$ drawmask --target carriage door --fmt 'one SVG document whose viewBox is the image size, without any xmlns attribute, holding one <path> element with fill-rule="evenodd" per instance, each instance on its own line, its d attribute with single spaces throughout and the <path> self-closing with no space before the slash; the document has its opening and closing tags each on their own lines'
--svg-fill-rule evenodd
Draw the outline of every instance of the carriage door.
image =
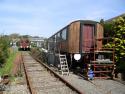
<svg viewBox="0 0 125 94">
<path fill-rule="evenodd" d="M 84 24 L 82 27 L 82 50 L 83 54 L 85 52 L 90 52 L 90 51 L 94 46 L 94 25 L 88 24 Z"/>
</svg>

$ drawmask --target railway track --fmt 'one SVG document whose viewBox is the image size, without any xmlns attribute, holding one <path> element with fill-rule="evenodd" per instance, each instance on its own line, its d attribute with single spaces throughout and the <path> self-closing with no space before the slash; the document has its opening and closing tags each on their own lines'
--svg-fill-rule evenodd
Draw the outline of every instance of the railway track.
<svg viewBox="0 0 125 94">
<path fill-rule="evenodd" d="M 81 92 L 76 88 L 72 86 L 72 85 L 62 78 L 48 67 L 44 64 L 42 64 L 42 65 L 30 56 L 29 53 L 25 52 L 23 52 L 22 55 L 24 68 L 26 76 L 28 86 L 31 94 L 84 94 Z"/>
</svg>

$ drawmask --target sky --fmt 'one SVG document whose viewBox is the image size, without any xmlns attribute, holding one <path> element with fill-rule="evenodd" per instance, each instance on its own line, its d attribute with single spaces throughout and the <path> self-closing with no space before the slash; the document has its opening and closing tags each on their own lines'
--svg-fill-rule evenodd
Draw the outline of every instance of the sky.
<svg viewBox="0 0 125 94">
<path fill-rule="evenodd" d="M 44 37 L 48 38 L 49 37 L 67 25 L 73 21 L 78 20 L 89 20 L 100 21 L 100 19 L 102 19 L 106 20 L 111 18 L 122 14 L 125 13 L 125 0 L 0 0 L 0 34 L 3 34 L 8 35 L 13 33 L 17 33 L 21 35 L 27 35 Z"/>
</svg>

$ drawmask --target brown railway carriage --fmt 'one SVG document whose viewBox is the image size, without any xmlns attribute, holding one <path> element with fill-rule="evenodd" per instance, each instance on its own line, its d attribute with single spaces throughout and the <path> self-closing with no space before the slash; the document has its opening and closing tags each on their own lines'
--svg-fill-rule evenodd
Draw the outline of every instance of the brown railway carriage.
<svg viewBox="0 0 125 94">
<path fill-rule="evenodd" d="M 90 69 L 91 70 L 94 72 L 94 76 L 98 78 L 110 78 L 114 75 L 113 74 L 115 68 L 114 63 L 114 55 L 113 49 L 104 49 L 102 44 L 103 42 L 104 37 L 103 36 L 103 26 L 99 23 L 95 21 L 87 20 L 79 20 L 71 23 L 53 35 L 48 39 L 48 48 L 49 52 L 53 53 L 55 59 L 57 53 L 62 54 L 66 54 L 70 68 L 76 71 L 77 68 L 80 68 L 80 71 L 88 77 L 88 73 Z M 57 64 L 57 58 L 54 62 Z"/>
<path fill-rule="evenodd" d="M 98 40 L 97 43 L 95 43 L 96 45 L 95 45 L 94 44 L 95 41 L 93 40 L 96 38 L 101 38 L 99 39 L 103 38 L 103 29 L 102 25 L 97 22 L 93 21 L 85 20 L 77 20 L 79 21 L 75 21 L 65 27 L 55 34 L 49 38 L 49 47 L 50 51 L 52 51 L 64 53 L 69 53 L 73 54 L 78 53 L 82 53 L 89 52 L 93 47 L 94 49 L 94 46 L 98 47 L 96 48 L 101 48 L 102 46 L 102 40 Z"/>
</svg>

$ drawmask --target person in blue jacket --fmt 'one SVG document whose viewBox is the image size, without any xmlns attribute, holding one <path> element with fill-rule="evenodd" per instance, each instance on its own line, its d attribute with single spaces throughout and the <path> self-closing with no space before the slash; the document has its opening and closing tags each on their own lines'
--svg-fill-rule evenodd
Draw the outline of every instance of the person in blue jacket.
<svg viewBox="0 0 125 94">
<path fill-rule="evenodd" d="M 90 80 L 93 80 L 94 78 L 94 73 L 91 68 L 88 72 L 88 76 Z"/>
</svg>

